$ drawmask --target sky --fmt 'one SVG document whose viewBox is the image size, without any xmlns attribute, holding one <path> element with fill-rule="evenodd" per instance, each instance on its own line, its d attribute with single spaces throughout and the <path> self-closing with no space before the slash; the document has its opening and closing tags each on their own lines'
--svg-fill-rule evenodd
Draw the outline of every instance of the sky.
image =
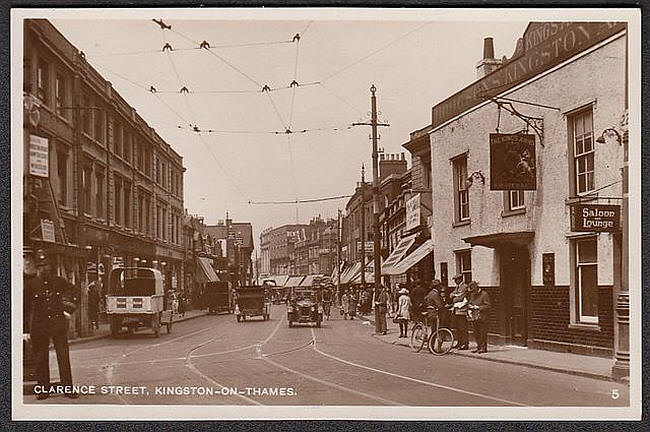
<svg viewBox="0 0 650 432">
<path fill-rule="evenodd" d="M 354 122 L 367 122 L 370 117 L 370 86 L 376 85 L 379 120 L 391 124 L 381 128 L 379 146 L 386 153 L 406 152 L 401 145 L 408 141 L 409 133 L 431 123 L 431 107 L 476 79 L 476 64 L 482 57 L 483 37 L 494 37 L 496 58 L 511 55 L 528 22 L 508 20 L 484 20 L 450 21 L 428 14 L 425 19 L 399 19 L 385 12 L 381 18 L 355 20 L 350 13 L 320 17 L 317 13 L 302 19 L 258 15 L 253 19 L 225 19 L 214 12 L 189 19 L 166 11 L 163 21 L 173 27 L 164 31 L 145 14 L 126 19 L 106 13 L 100 18 L 54 18 L 50 20 L 68 40 L 85 53 L 88 60 L 184 160 L 184 204 L 190 213 L 204 216 L 207 223 L 215 223 L 229 213 L 232 220 L 252 222 L 257 244 L 261 230 L 289 223 L 308 223 L 313 216 L 336 217 L 338 208 L 344 210 L 347 199 L 300 204 L 264 205 L 251 202 L 322 198 L 353 194 L 362 164 L 366 165 L 366 181 L 372 180 L 370 128 L 366 126 L 347 127 Z M 194 49 L 203 41 L 209 42 L 211 50 Z M 301 86 L 286 89 L 294 79 Z M 175 50 L 162 52 L 166 42 Z M 259 91 L 266 84 L 274 91 Z M 297 32 L 300 36 L 299 42 L 291 42 Z M 156 95 L 148 91 L 151 85 L 157 89 Z M 191 93 L 178 93 L 185 86 Z M 202 132 L 194 132 L 190 125 L 198 127 Z"/>
</svg>

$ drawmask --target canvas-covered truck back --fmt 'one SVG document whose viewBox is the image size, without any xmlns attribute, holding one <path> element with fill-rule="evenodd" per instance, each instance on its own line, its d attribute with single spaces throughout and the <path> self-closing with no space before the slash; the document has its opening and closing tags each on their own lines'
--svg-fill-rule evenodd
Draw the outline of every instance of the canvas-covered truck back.
<svg viewBox="0 0 650 432">
<path fill-rule="evenodd" d="M 165 307 L 163 280 L 162 273 L 158 269 L 138 267 L 116 267 L 111 272 L 109 278 L 109 289 L 106 298 L 106 312 L 109 318 L 112 336 L 116 338 L 122 327 L 127 327 L 129 334 L 133 333 L 140 327 L 149 327 L 153 330 L 155 337 L 159 336 L 161 325 L 165 325 L 169 334 L 172 324 L 172 311 Z"/>
<path fill-rule="evenodd" d="M 244 286 L 236 289 L 236 301 L 235 312 L 238 322 L 245 321 L 247 317 L 262 316 L 263 320 L 268 320 L 270 317 L 270 306 L 266 299 L 265 292 L 265 288 L 262 286 Z"/>
</svg>

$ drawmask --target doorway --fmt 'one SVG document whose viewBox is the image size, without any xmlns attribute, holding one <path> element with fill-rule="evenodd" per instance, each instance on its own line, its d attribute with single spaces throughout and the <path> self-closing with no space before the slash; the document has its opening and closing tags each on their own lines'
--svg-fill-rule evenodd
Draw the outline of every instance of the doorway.
<svg viewBox="0 0 650 432">
<path fill-rule="evenodd" d="M 530 256 L 526 246 L 514 244 L 508 244 L 500 248 L 500 270 L 501 294 L 503 301 L 503 313 L 505 329 L 505 343 L 522 346 L 526 346 L 528 331 L 528 308 L 531 279 L 530 274 Z"/>
</svg>

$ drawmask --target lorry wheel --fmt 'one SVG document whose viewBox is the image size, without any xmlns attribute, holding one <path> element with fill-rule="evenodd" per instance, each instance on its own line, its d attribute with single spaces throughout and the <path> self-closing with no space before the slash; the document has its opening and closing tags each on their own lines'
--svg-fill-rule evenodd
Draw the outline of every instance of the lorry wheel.
<svg viewBox="0 0 650 432">
<path fill-rule="evenodd" d="M 121 320 L 117 317 L 113 317 L 112 316 L 110 325 L 111 335 L 113 338 L 117 338 L 120 330 L 121 328 Z"/>
<path fill-rule="evenodd" d="M 292 321 L 289 321 L 288 324 L 289 324 L 289 328 L 292 328 L 293 326 L 293 325 Z"/>
<path fill-rule="evenodd" d="M 236 318 L 237 318 L 237 322 L 241 322 L 241 315 L 237 315 Z"/>
</svg>

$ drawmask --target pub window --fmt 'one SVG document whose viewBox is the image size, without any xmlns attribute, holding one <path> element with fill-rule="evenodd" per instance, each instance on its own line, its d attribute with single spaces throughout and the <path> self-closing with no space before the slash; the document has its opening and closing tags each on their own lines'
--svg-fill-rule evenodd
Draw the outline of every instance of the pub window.
<svg viewBox="0 0 650 432">
<path fill-rule="evenodd" d="M 57 149 L 57 171 L 58 181 L 59 203 L 64 206 L 68 205 L 67 204 L 67 167 L 68 155 L 65 149 Z"/>
<path fill-rule="evenodd" d="M 467 186 L 467 155 L 463 155 L 453 159 L 453 171 L 454 193 L 455 215 L 455 221 L 458 222 L 467 221 L 470 219 L 469 210 L 469 196 Z"/>
<path fill-rule="evenodd" d="M 49 65 L 45 60 L 39 58 L 37 65 L 37 97 L 46 105 L 50 106 L 50 98 Z"/>
<path fill-rule="evenodd" d="M 507 210 L 510 211 L 519 210 L 525 208 L 524 197 L 524 190 L 511 190 L 506 192 L 507 196 Z"/>
<path fill-rule="evenodd" d="M 575 264 L 574 271 L 575 272 L 574 279 L 576 286 L 575 292 L 576 314 L 580 322 L 587 323 L 598 323 L 598 297 L 597 274 L 597 241 L 596 237 L 591 237 L 586 239 L 578 239 L 574 241 Z"/>
<path fill-rule="evenodd" d="M 457 273 L 463 275 L 463 279 L 465 283 L 469 283 L 472 279 L 471 260 L 471 251 L 456 252 L 456 261 Z"/>
<path fill-rule="evenodd" d="M 103 205 L 105 197 L 104 194 L 104 174 L 103 169 L 97 169 L 96 174 L 96 216 L 100 218 L 104 218 L 104 207 Z"/>
<path fill-rule="evenodd" d="M 571 144 L 571 149 L 573 156 L 572 170 L 573 174 L 573 187 L 575 195 L 581 195 L 589 192 L 595 190 L 594 169 L 594 160 L 595 152 L 593 134 L 593 128 L 592 111 L 590 109 L 570 116 L 569 121 L 569 133 Z"/>
</svg>

